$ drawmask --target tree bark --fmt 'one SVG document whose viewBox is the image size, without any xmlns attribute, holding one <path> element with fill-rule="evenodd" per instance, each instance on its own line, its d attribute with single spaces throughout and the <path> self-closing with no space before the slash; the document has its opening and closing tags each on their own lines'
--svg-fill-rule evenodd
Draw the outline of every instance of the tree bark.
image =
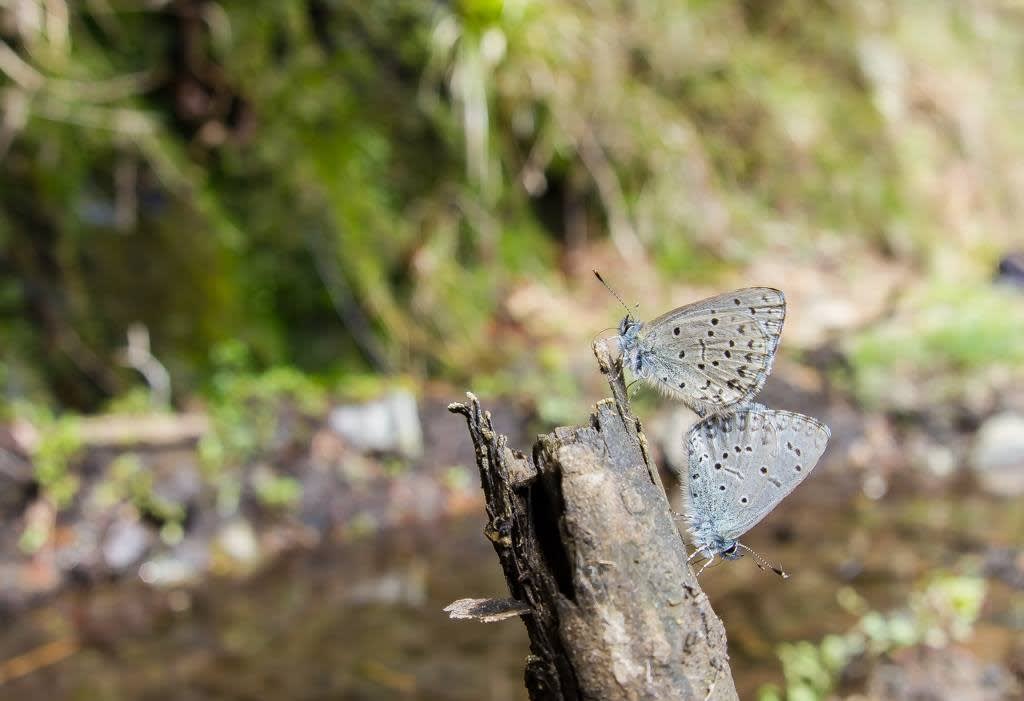
<svg viewBox="0 0 1024 701">
<path fill-rule="evenodd" d="M 454 616 L 492 620 L 519 615 L 528 629 L 531 651 L 525 669 L 526 686 L 532 700 L 621 699 L 737 699 L 729 665 L 724 630 L 687 563 L 686 551 L 639 422 L 630 412 L 620 364 L 613 364 L 602 342 L 593 346 L 602 372 L 608 377 L 613 397 L 597 404 L 589 426 L 560 427 L 538 439 L 531 459 L 508 447 L 506 437 L 494 432 L 490 417 L 471 393 L 466 404 L 452 404 L 449 410 L 465 415 L 476 452 L 489 519 L 485 531 L 500 561 L 513 599 L 492 601 L 464 600 L 450 606 Z"/>
</svg>

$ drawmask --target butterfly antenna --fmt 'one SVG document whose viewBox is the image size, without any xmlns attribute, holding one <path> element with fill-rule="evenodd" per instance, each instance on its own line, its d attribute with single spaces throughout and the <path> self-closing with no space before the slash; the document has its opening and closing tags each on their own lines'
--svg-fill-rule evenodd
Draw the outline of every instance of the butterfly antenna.
<svg viewBox="0 0 1024 701">
<path fill-rule="evenodd" d="M 610 331 L 614 331 L 617 329 L 614 327 L 607 327 L 597 332 L 592 338 L 591 343 L 592 345 L 602 333 Z"/>
<path fill-rule="evenodd" d="M 789 578 L 789 574 L 780 567 L 772 564 L 755 551 L 742 543 L 737 543 L 738 546 L 749 552 L 759 568 L 763 571 L 767 569 L 772 571 L 784 579 Z"/>
<path fill-rule="evenodd" d="M 633 317 L 633 312 L 614 289 L 606 282 L 597 270 L 592 270 L 595 276 L 621 304 L 627 312 L 628 317 Z"/>
</svg>

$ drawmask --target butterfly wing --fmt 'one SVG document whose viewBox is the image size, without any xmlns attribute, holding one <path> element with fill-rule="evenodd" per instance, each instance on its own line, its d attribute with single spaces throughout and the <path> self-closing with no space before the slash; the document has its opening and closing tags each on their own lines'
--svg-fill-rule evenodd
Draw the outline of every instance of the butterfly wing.
<svg viewBox="0 0 1024 701">
<path fill-rule="evenodd" d="M 687 438 L 690 471 L 688 481 L 691 523 L 712 524 L 715 534 L 727 539 L 737 538 L 760 521 L 812 471 L 824 451 L 831 432 L 825 425 L 813 418 L 793 412 L 769 410 L 759 405 L 739 410 L 730 416 L 713 416 L 698 422 L 690 431 Z"/>
<path fill-rule="evenodd" d="M 746 288 L 710 298 L 672 310 L 645 325 L 641 344 L 650 350 L 645 354 L 646 370 L 644 379 L 666 394 L 684 401 L 699 413 L 718 412 L 748 401 L 760 391 L 770 373 L 785 317 L 785 298 L 781 291 L 771 288 Z"/>
</svg>

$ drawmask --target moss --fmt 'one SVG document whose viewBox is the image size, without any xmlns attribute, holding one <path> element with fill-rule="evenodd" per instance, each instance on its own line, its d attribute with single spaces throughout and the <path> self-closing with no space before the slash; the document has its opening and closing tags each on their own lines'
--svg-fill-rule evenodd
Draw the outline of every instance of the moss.
<svg viewBox="0 0 1024 701">
<path fill-rule="evenodd" d="M 301 483 L 292 477 L 272 475 L 268 475 L 258 480 L 254 480 L 254 486 L 256 494 L 261 503 L 272 508 L 284 509 L 295 506 L 302 499 L 303 489 Z"/>
<path fill-rule="evenodd" d="M 302 415 L 320 416 L 326 409 L 326 393 L 320 382 L 292 368 L 277 367 L 262 373 L 251 373 L 234 365 L 223 369 L 214 376 L 211 388 L 212 396 L 210 410 L 212 422 L 211 431 L 202 438 L 199 448 L 201 457 L 211 475 L 240 466 L 257 455 L 261 450 L 271 450 L 278 441 L 276 436 L 281 412 L 289 406 Z"/>
<path fill-rule="evenodd" d="M 154 475 L 143 462 L 140 456 L 134 453 L 123 453 L 115 458 L 107 468 L 107 474 L 103 482 L 97 489 L 97 495 L 103 505 L 109 507 L 119 503 L 128 503 L 133 505 L 139 513 L 152 519 L 163 527 L 175 523 L 180 528 L 185 518 L 185 506 L 168 500 L 160 496 L 154 488 Z M 172 536 L 176 530 L 172 525 L 166 532 Z"/>
<path fill-rule="evenodd" d="M 864 401 L 877 405 L 891 400 L 894 389 L 909 382 L 929 392 L 932 401 L 945 401 L 964 397 L 971 382 L 978 388 L 986 384 L 992 368 L 1002 367 L 1010 371 L 1024 363 L 1024 338 L 1019 332 L 1024 326 L 1024 301 L 1015 290 L 997 287 L 986 281 L 956 284 L 936 280 L 911 294 L 892 319 L 870 328 L 846 341 L 846 345 L 854 373 L 854 391 Z"/>
<path fill-rule="evenodd" d="M 110 399 L 103 407 L 103 412 L 113 414 L 144 415 L 151 414 L 161 409 L 155 407 L 150 390 L 142 387 L 135 387 Z"/>
<path fill-rule="evenodd" d="M 35 479 L 43 493 L 58 510 L 68 507 L 77 494 L 81 480 L 75 471 L 75 466 L 83 448 L 76 417 L 72 415 L 57 416 L 43 406 L 20 402 L 11 408 L 14 419 L 27 422 L 36 433 L 36 438 L 30 450 Z"/>
<path fill-rule="evenodd" d="M 762 701 L 772 701 L 828 698 L 834 691 L 846 666 L 859 657 L 862 661 L 883 658 L 897 650 L 922 644 L 932 647 L 943 647 L 968 637 L 979 616 L 987 591 L 986 581 L 977 577 L 937 572 L 908 598 L 906 606 L 888 613 L 868 611 L 861 615 L 857 624 L 844 634 L 827 636 L 819 643 L 804 641 L 781 644 L 778 651 L 785 679 L 785 692 L 774 685 L 766 685 L 760 689 L 758 698 Z"/>
</svg>

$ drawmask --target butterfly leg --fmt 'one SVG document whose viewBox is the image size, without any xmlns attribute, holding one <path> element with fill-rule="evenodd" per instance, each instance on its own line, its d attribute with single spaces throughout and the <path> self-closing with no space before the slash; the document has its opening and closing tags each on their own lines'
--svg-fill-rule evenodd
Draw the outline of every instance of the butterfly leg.
<svg viewBox="0 0 1024 701">
<path fill-rule="evenodd" d="M 639 381 L 638 379 L 634 379 L 627 385 L 626 389 L 626 393 L 627 399 L 629 396 L 629 392 L 631 387 Z"/>
<path fill-rule="evenodd" d="M 712 564 L 715 560 L 715 556 L 713 556 L 705 562 L 700 569 L 696 574 L 696 577 L 700 578 L 699 577 L 706 568 Z"/>
<path fill-rule="evenodd" d="M 692 562 L 695 557 L 699 554 L 703 553 L 705 550 L 705 548 L 698 548 L 689 556 L 687 562 Z"/>
</svg>

